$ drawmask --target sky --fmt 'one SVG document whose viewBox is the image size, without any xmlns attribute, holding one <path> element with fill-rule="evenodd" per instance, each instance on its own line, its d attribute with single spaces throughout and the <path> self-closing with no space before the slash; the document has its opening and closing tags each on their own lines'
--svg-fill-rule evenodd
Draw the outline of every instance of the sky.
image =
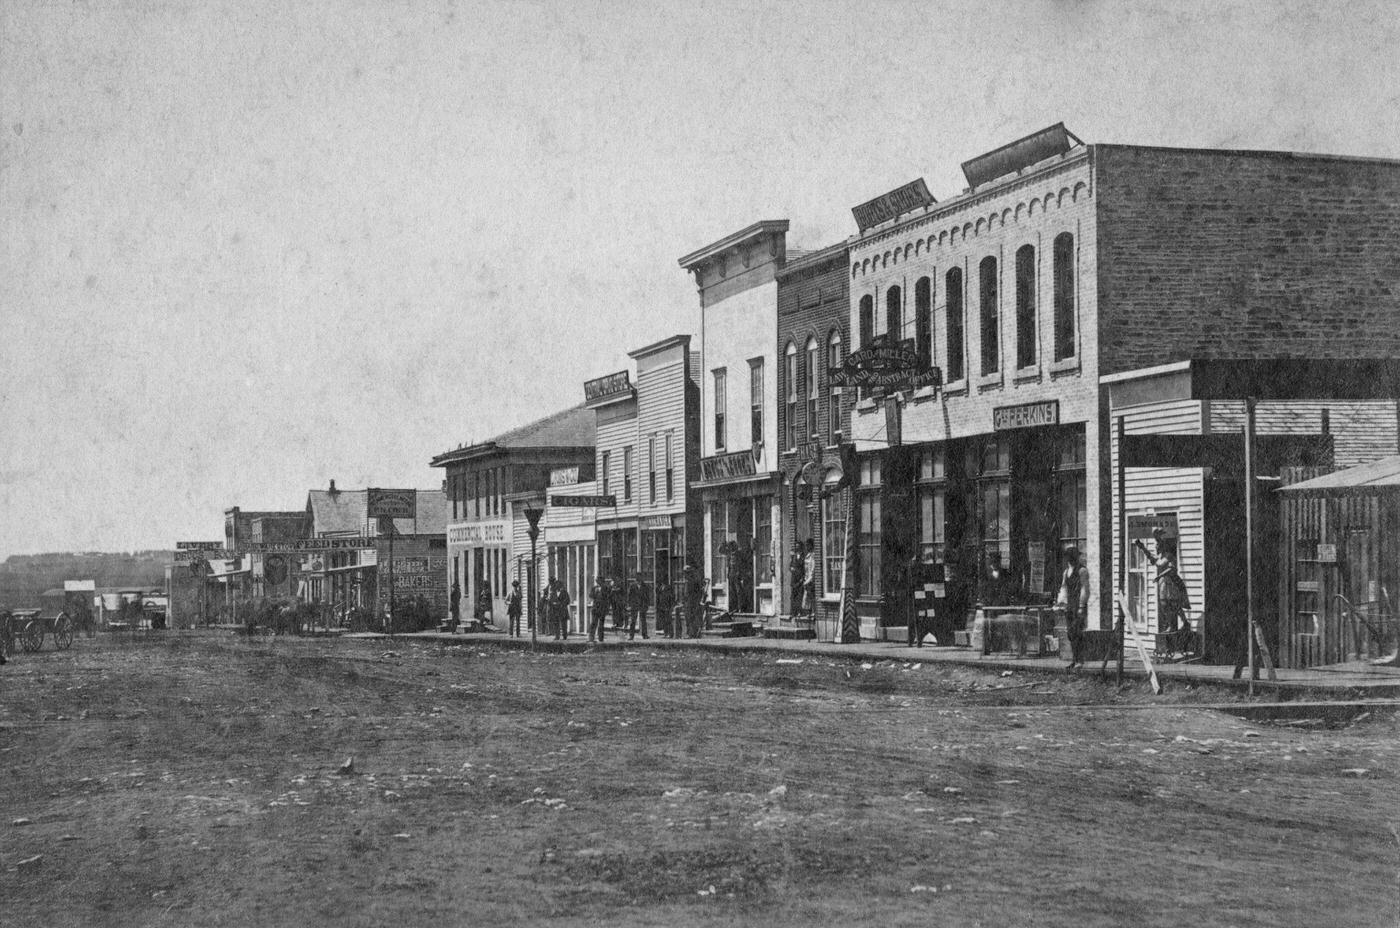
<svg viewBox="0 0 1400 928">
<path fill-rule="evenodd" d="M 759 219 L 790 219 L 790 247 L 821 248 L 856 232 L 849 208 L 920 176 L 940 200 L 964 188 L 960 162 L 1057 121 L 1087 142 L 1288 150 L 1400 158 L 1400 6 L 1393 3 L 909 2 L 712 3 L 282 0 L 95 2 L 8 0 L 0 5 L 0 556 L 63 550 L 132 550 L 221 537 L 224 509 L 301 509 L 311 487 L 440 486 L 431 458 L 583 401 L 582 381 L 630 366 L 626 351 L 699 326 L 698 295 L 676 259 Z"/>
</svg>

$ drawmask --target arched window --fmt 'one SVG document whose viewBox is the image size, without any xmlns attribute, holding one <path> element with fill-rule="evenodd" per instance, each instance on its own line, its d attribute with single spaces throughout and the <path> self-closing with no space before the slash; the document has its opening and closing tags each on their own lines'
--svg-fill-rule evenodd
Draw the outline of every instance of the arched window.
<svg viewBox="0 0 1400 928">
<path fill-rule="evenodd" d="M 979 263 L 979 305 L 981 348 L 981 375 L 998 373 L 1000 364 L 999 351 L 998 285 L 996 257 L 987 256 Z"/>
<path fill-rule="evenodd" d="M 841 440 L 843 431 L 841 421 L 841 387 L 832 384 L 828 378 L 827 434 L 826 439 L 828 445 L 838 444 Z M 843 364 L 842 339 L 840 330 L 833 330 L 829 336 L 827 346 L 827 365 L 829 369 L 839 368 Z"/>
<path fill-rule="evenodd" d="M 946 349 L 947 353 L 945 377 L 949 383 L 963 380 L 966 374 L 964 361 L 965 355 L 965 346 L 963 273 L 961 268 L 954 267 L 945 274 L 946 312 Z"/>
<path fill-rule="evenodd" d="M 805 424 L 807 440 L 815 439 L 819 435 L 818 420 L 819 370 L 819 347 L 815 337 L 810 337 L 806 345 L 807 411 Z"/>
<path fill-rule="evenodd" d="M 892 286 L 887 290 L 886 299 L 886 330 L 890 343 L 898 342 L 902 337 L 902 292 L 900 286 Z"/>
<path fill-rule="evenodd" d="M 915 332 L 917 360 L 920 368 L 932 367 L 932 319 L 931 315 L 932 299 L 931 278 L 922 276 L 916 283 L 915 294 Z"/>
<path fill-rule="evenodd" d="M 873 297 L 867 294 L 861 297 L 859 305 L 859 342 L 862 347 L 869 345 L 873 339 L 874 333 Z"/>
<path fill-rule="evenodd" d="M 1035 248 L 1027 243 L 1018 249 L 1015 256 L 1017 349 L 1017 368 L 1028 368 L 1034 366 L 1037 358 L 1035 264 Z"/>
<path fill-rule="evenodd" d="M 789 340 L 785 349 L 786 400 L 785 407 L 785 447 L 791 449 L 796 447 L 796 437 L 798 433 L 796 422 L 798 389 L 798 360 L 796 345 Z"/>
<path fill-rule="evenodd" d="M 1074 245 L 1073 234 L 1066 232 L 1056 236 L 1053 243 L 1054 357 L 1057 361 L 1076 356 L 1076 344 Z"/>
</svg>

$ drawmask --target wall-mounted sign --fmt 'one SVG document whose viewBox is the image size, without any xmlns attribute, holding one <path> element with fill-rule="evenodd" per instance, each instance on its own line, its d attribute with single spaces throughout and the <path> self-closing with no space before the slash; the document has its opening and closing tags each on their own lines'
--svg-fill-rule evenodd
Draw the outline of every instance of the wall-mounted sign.
<svg viewBox="0 0 1400 928">
<path fill-rule="evenodd" d="M 256 552 L 271 553 L 297 553 L 309 551 L 356 550 L 375 547 L 376 538 L 364 536 L 351 536 L 349 537 L 314 538 L 286 542 L 254 542 L 247 545 L 248 550 Z"/>
<path fill-rule="evenodd" d="M 625 395 L 629 395 L 633 393 L 628 370 L 623 370 L 602 377 L 587 381 L 584 383 L 586 403 Z"/>
<path fill-rule="evenodd" d="M 995 431 L 1059 425 L 1059 406 L 1058 399 L 1010 406 L 996 407 L 993 411 L 993 427 Z"/>
<path fill-rule="evenodd" d="M 207 550 L 222 550 L 225 546 L 225 542 L 221 541 L 177 541 L 175 547 L 178 550 L 192 550 L 196 551 Z"/>
<path fill-rule="evenodd" d="M 745 450 L 700 459 L 701 479 L 705 481 L 714 481 L 756 476 L 756 463 L 751 451 Z"/>
<path fill-rule="evenodd" d="M 1337 544 L 1318 544 L 1316 559 L 1321 562 L 1330 563 L 1337 563 Z"/>
<path fill-rule="evenodd" d="M 640 527 L 644 530 L 670 530 L 672 526 L 672 517 L 669 515 L 651 515 L 642 517 Z"/>
<path fill-rule="evenodd" d="M 416 489 L 400 489 L 368 488 L 367 493 L 367 516 L 372 519 L 377 518 L 410 519 L 416 518 Z"/>
<path fill-rule="evenodd" d="M 831 386 L 875 387 L 902 390 L 941 385 L 941 370 L 937 367 L 921 365 L 912 338 L 895 343 L 879 342 L 851 353 L 839 368 L 827 368 Z"/>
<path fill-rule="evenodd" d="M 573 485 L 580 482 L 580 467 L 576 465 L 575 466 L 563 468 L 557 468 L 550 471 L 549 486 Z"/>
<path fill-rule="evenodd" d="M 554 507 L 585 508 L 616 508 L 616 495 L 568 495 L 556 494 L 549 497 L 549 506 Z"/>
<path fill-rule="evenodd" d="M 1152 539 L 1154 530 L 1160 528 L 1168 537 L 1175 538 L 1179 537 L 1177 512 L 1148 513 L 1128 514 L 1128 537 L 1130 541 Z"/>
<path fill-rule="evenodd" d="M 923 177 L 913 181 L 864 203 L 852 208 L 852 212 L 861 232 L 867 229 L 913 210 L 934 204 L 936 201 L 929 191 Z"/>
<path fill-rule="evenodd" d="M 273 554 L 264 558 L 262 566 L 264 579 L 269 585 L 278 586 L 284 583 L 289 575 L 289 566 L 287 556 L 279 554 Z"/>
<path fill-rule="evenodd" d="M 510 522 L 502 520 L 497 521 L 465 523 L 447 526 L 447 539 L 449 544 L 472 545 L 501 545 L 508 544 L 511 536 Z"/>
<path fill-rule="evenodd" d="M 433 557 L 412 556 L 408 557 L 395 557 L 392 562 L 396 577 L 396 582 L 405 575 L 432 574 L 445 574 L 448 568 L 449 559 L 441 557 Z"/>
<path fill-rule="evenodd" d="M 198 549 L 185 549 L 174 552 L 174 564 L 189 564 L 196 560 L 209 558 L 218 559 L 226 559 L 235 556 L 235 552 L 221 547 L 216 548 Z"/>
</svg>

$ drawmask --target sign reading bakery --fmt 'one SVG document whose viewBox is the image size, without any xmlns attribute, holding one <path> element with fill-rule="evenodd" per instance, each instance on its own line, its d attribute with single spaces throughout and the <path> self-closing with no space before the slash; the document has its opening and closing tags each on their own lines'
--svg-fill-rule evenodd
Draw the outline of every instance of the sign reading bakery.
<svg viewBox="0 0 1400 928">
<path fill-rule="evenodd" d="M 999 431 L 1059 425 L 1059 405 L 1058 400 L 1046 401 L 993 408 L 993 429 Z"/>
</svg>

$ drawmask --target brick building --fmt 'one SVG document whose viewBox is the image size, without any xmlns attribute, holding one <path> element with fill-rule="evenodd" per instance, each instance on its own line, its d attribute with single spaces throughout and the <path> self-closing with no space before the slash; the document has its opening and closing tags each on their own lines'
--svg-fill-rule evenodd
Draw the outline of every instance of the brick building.
<svg viewBox="0 0 1400 928">
<path fill-rule="evenodd" d="M 1115 555 L 1111 418 L 1102 378 L 1175 362 L 1298 359 L 1394 359 L 1400 356 L 1400 163 L 1275 152 L 1229 152 L 1083 144 L 1060 124 L 964 163 L 969 189 L 943 203 L 924 202 L 864 229 L 850 241 L 850 324 L 859 347 L 891 332 L 916 341 L 942 371 L 943 388 L 862 396 L 853 415 L 852 436 L 860 453 L 859 604 L 868 636 L 907 622 L 911 563 L 943 564 L 948 574 L 946 611 L 958 628 L 978 603 L 1049 601 L 1057 584 L 1059 548 L 1076 543 L 1094 572 L 1091 625 L 1110 622 L 1110 597 L 1099 594 L 1100 581 L 1122 576 Z M 1367 421 L 1367 415 L 1343 394 L 1327 394 L 1333 421 Z"/>
<path fill-rule="evenodd" d="M 778 563 L 787 570 L 787 601 L 778 604 L 779 628 L 790 624 L 793 634 L 829 640 L 836 637 L 845 548 L 845 491 L 822 500 L 821 489 L 833 486 L 841 477 L 839 445 L 847 438 L 855 391 L 832 385 L 826 371 L 843 363 L 850 343 L 848 319 L 850 274 L 847 243 L 842 243 L 799 256 L 790 251 L 787 263 L 777 272 L 777 427 L 782 484 Z M 793 588 L 792 558 L 800 555 L 800 544 L 809 539 L 814 543 L 814 614 L 792 621 L 802 591 Z"/>
</svg>

